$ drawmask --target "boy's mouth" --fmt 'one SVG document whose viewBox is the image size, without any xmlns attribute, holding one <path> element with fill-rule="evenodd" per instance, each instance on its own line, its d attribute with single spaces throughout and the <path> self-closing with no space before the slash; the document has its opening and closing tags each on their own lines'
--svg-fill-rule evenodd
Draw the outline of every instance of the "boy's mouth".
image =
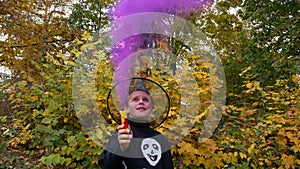
<svg viewBox="0 0 300 169">
<path fill-rule="evenodd" d="M 135 110 L 145 110 L 147 109 L 143 107 L 139 107 Z"/>
</svg>

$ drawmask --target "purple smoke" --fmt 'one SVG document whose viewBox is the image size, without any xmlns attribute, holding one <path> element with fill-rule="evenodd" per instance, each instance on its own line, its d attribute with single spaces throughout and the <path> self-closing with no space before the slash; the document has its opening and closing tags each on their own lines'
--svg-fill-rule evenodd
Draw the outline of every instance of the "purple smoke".
<svg viewBox="0 0 300 169">
<path fill-rule="evenodd" d="M 146 12 L 159 12 L 173 14 L 177 14 L 181 12 L 188 13 L 193 10 L 199 10 L 199 8 L 202 8 L 208 6 L 212 4 L 212 0 L 120 0 L 115 7 L 115 8 L 111 10 L 110 15 L 116 17 L 120 17 L 132 14 Z"/>
<path fill-rule="evenodd" d="M 212 0 L 120 0 L 116 3 L 115 7 L 110 9 L 109 15 L 112 21 L 115 19 L 123 17 L 129 15 L 139 13 L 149 12 L 153 12 L 166 13 L 176 15 L 183 14 L 188 15 L 191 11 L 196 10 L 202 9 L 208 7 L 212 4 Z M 118 38 L 117 34 L 121 32 L 111 32 L 113 42 L 117 43 L 112 47 L 111 56 L 111 60 L 114 66 L 114 80 L 116 84 L 126 79 L 130 78 L 130 69 L 132 62 L 128 61 L 123 62 L 127 57 L 141 49 L 149 48 L 146 41 L 148 41 L 149 45 L 149 36 L 146 34 L 135 35 L 136 32 L 132 32 L 132 36 L 128 38 L 124 39 L 120 42 L 116 42 Z M 127 92 L 124 92 L 124 88 L 128 88 L 125 86 L 117 86 L 116 89 L 120 99 L 122 108 L 124 108 Z M 138 30 L 145 25 L 135 23 L 131 21 L 130 25 L 134 30 Z M 155 25 L 158 26 L 164 26 L 162 25 Z"/>
<path fill-rule="evenodd" d="M 147 12 L 158 12 L 172 14 L 178 14 L 182 13 L 189 14 L 193 10 L 198 10 L 202 8 L 208 7 L 212 4 L 212 0 L 119 0 L 113 9 L 111 7 L 109 14 L 112 21 L 114 18 L 118 18 L 126 16 L 132 14 Z M 129 38 L 124 41 L 125 46 L 121 47 L 124 49 L 118 49 L 117 45 L 114 47 L 112 52 L 114 57 L 112 59 L 113 63 L 117 65 L 126 57 L 136 50 L 138 47 L 143 45 L 143 36 L 136 36 L 133 38 Z M 142 25 L 131 23 L 132 27 L 137 31 L 139 27 L 143 27 L 145 25 Z M 114 41 L 114 32 L 112 32 L 113 39 Z M 136 45 L 135 47 L 132 47 L 132 43 Z"/>
</svg>

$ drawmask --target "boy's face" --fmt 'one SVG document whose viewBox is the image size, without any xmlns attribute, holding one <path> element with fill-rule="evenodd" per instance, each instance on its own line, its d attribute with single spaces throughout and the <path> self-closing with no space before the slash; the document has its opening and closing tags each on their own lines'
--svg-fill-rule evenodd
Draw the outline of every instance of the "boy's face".
<svg viewBox="0 0 300 169">
<path fill-rule="evenodd" d="M 133 91 L 129 96 L 128 107 L 129 117 L 139 120 L 147 120 L 148 118 L 148 117 L 152 111 L 152 105 L 150 95 L 143 91 Z"/>
</svg>

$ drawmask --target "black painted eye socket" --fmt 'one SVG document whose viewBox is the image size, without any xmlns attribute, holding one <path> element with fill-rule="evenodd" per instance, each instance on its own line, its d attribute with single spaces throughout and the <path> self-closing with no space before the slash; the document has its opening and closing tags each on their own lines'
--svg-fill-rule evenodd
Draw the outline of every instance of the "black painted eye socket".
<svg viewBox="0 0 300 169">
<path fill-rule="evenodd" d="M 144 145 L 143 146 L 143 150 L 145 150 L 149 148 L 149 146 L 150 145 L 146 144 Z"/>
<path fill-rule="evenodd" d="M 158 146 L 155 144 L 152 145 L 154 149 L 158 150 Z"/>
</svg>

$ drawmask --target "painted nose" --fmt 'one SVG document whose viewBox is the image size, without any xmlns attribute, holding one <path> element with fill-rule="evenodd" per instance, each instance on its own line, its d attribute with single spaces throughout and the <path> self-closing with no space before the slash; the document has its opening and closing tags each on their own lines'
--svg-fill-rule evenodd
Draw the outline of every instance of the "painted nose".
<svg viewBox="0 0 300 169">
<path fill-rule="evenodd" d="M 140 99 L 139 104 L 144 104 L 143 100 L 141 100 Z"/>
</svg>

